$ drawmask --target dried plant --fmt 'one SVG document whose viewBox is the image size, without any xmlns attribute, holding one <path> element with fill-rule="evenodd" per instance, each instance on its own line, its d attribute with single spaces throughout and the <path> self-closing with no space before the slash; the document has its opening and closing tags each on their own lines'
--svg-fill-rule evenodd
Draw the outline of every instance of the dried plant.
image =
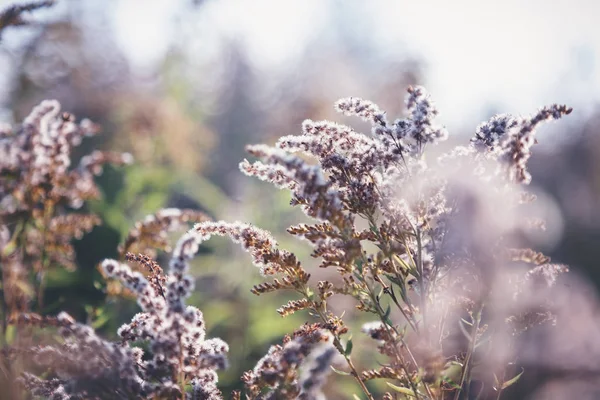
<svg viewBox="0 0 600 400">
<path fill-rule="evenodd" d="M 370 134 L 362 134 L 351 127 L 327 121 L 304 121 L 301 135 L 281 137 L 275 146 L 248 146 L 248 152 L 260 160 L 240 163 L 241 171 L 292 192 L 291 205 L 300 207 L 313 222 L 289 227 L 288 232 L 310 243 L 321 268 L 331 272 L 326 279 L 315 281 L 295 254 L 280 248 L 273 235 L 248 223 L 212 221 L 193 211 L 162 210 L 135 226 L 120 249 L 121 257 L 148 270 L 147 276 L 113 259 L 101 263 L 105 276 L 119 280 L 135 295 L 142 311 L 118 330 L 119 344 L 99 338 L 92 329 L 63 314 L 55 318 L 23 313 L 13 319 L 21 324 L 59 327 L 62 344 L 13 349 L 7 353 L 27 355 L 43 368 L 44 375 L 26 373 L 19 379 L 33 395 L 59 399 L 141 398 L 219 399 L 216 371 L 226 367 L 227 344 L 219 339 L 206 339 L 201 311 L 184 303 L 195 287 L 187 263 L 211 236 L 227 236 L 250 253 L 253 263 L 268 280 L 250 289 L 256 295 L 287 289 L 297 296 L 276 310 L 283 317 L 306 310 L 313 319 L 272 347 L 253 369 L 242 376 L 245 392 L 233 392 L 234 399 L 322 399 L 330 370 L 354 380 L 366 398 L 375 399 L 372 380 L 384 380 L 388 387 L 383 399 L 497 399 L 523 375 L 517 368 L 521 346 L 530 331 L 560 323 L 566 313 L 554 299 L 565 299 L 557 282 L 568 267 L 551 263 L 547 256 L 527 247 L 522 238 L 541 225 L 539 207 L 531 207 L 535 197 L 523 190 L 532 178 L 526 169 L 539 123 L 559 118 L 571 112 L 567 106 L 551 105 L 528 117 L 500 115 L 479 126 L 469 145 L 444 151 L 439 144 L 449 135 L 436 121 L 437 110 L 423 87 L 410 88 L 406 100 L 407 117 L 391 121 L 374 103 L 356 98 L 341 99 L 335 109 L 346 115 L 357 116 L 373 126 Z M 361 328 L 371 344 L 371 366 L 362 366 L 353 357 L 357 351 L 336 299 L 350 298 L 357 311 L 372 320 Z M 174 246 L 167 276 L 154 258 L 154 249 L 169 250 L 167 233 L 187 223 L 198 222 Z M 31 210 L 26 196 L 14 197 L 18 189 L 10 190 L 16 209 Z M 23 187 L 32 187 L 32 178 L 24 174 Z M 43 176 L 50 176 L 57 167 L 51 166 Z M 52 198 L 49 190 L 41 199 Z M 38 132 L 48 125 L 38 124 Z"/>
<path fill-rule="evenodd" d="M 481 348 L 503 345 L 504 351 L 492 357 L 495 361 L 481 381 L 496 381 L 478 392 L 479 398 L 500 398 L 503 390 L 519 378 L 506 375 L 516 356 L 510 349 L 510 339 L 531 326 L 553 320 L 548 290 L 531 299 L 532 284 L 541 280 L 544 287 L 551 287 L 566 267 L 547 263 L 550 259 L 530 249 L 515 248 L 519 234 L 532 223 L 518 213 L 519 205 L 532 197 L 522 193 L 522 186 L 531 182 L 527 167 L 531 147 L 535 142 L 535 129 L 541 122 L 559 118 L 572 112 L 567 106 L 546 106 L 530 117 L 497 116 L 479 126 L 470 145 L 436 155 L 436 145 L 447 138 L 447 131 L 436 123 L 437 110 L 423 87 L 409 88 L 406 103 L 408 117 L 390 121 L 374 103 L 353 97 L 337 101 L 335 109 L 346 115 L 357 116 L 372 125 L 371 136 L 360 133 L 350 127 L 327 121 L 304 121 L 301 135 L 281 137 L 275 147 L 249 146 L 247 151 L 261 161 L 240 164 L 241 171 L 292 192 L 292 205 L 297 205 L 316 222 L 289 227 L 288 232 L 310 242 L 322 268 L 335 268 L 340 278 L 314 283 L 295 255 L 279 248 L 269 233 L 244 223 L 202 222 L 187 234 L 198 244 L 215 235 L 225 235 L 244 246 L 263 275 L 275 278 L 251 289 L 257 295 L 278 290 L 291 290 L 301 296 L 276 310 L 283 316 L 305 309 L 318 320 L 317 325 L 330 333 L 332 345 L 345 359 L 349 372 L 369 399 L 374 399 L 366 381 L 385 378 L 397 396 L 420 399 L 470 398 L 473 385 L 473 369 Z M 378 351 L 385 357 L 382 368 L 360 372 L 352 358 L 353 340 L 342 337 L 349 331 L 340 315 L 336 315 L 329 304 L 339 295 L 354 297 L 356 308 L 377 318 L 363 330 L 376 341 Z M 296 398 L 300 386 L 290 368 L 302 365 L 280 360 L 289 344 L 274 348 L 245 378 L 248 398 L 276 398 L 271 395 L 276 390 L 279 398 Z M 500 307 L 495 296 L 512 293 Z M 316 159 L 315 165 L 293 153 Z M 516 263 L 534 265 L 530 270 Z"/>
<path fill-rule="evenodd" d="M 97 133 L 99 128 L 86 118 L 77 124 L 73 115 L 60 111 L 60 104 L 53 100 L 46 100 L 36 106 L 19 127 L 1 126 L 0 132 L 0 262 L 2 266 L 3 332 L 6 328 L 6 321 L 18 313 L 30 310 L 31 300 L 37 297 L 37 308 L 41 310 L 43 303 L 43 281 L 45 272 L 51 268 L 75 268 L 74 253 L 71 241 L 79 238 L 101 222 L 96 215 L 69 212 L 82 207 L 86 200 L 100 197 L 99 190 L 94 181 L 94 176 L 101 174 L 103 165 L 107 163 L 118 165 L 129 164 L 132 160 L 130 155 L 96 151 L 81 158 L 78 165 L 72 166 L 73 149 L 81 144 L 83 138 Z"/>
<path fill-rule="evenodd" d="M 306 324 L 293 333 L 292 337 L 286 336 L 283 341 L 283 345 L 275 345 L 271 347 L 266 355 L 260 360 L 252 371 L 248 371 L 243 375 L 242 379 L 248 391 L 248 397 L 261 397 L 267 399 L 290 398 L 312 399 L 320 395 L 320 390 L 335 355 L 335 349 L 331 343 L 332 335 L 319 324 Z M 310 363 L 311 359 L 313 367 L 300 377 L 297 369 L 298 365 Z M 268 387 L 268 392 L 261 395 L 261 390 Z"/>
<path fill-rule="evenodd" d="M 160 250 L 168 252 L 172 250 L 169 245 L 168 234 L 190 223 L 195 223 L 205 221 L 210 219 L 204 214 L 195 210 L 183 210 L 172 208 L 160 210 L 153 215 L 149 215 L 142 221 L 136 223 L 133 229 L 131 229 L 126 238 L 123 245 L 119 246 L 119 252 L 122 257 L 128 252 L 140 252 L 148 255 L 151 257 L 156 257 L 156 250 Z"/>
<path fill-rule="evenodd" d="M 162 276 L 162 270 L 155 260 L 159 251 L 171 253 L 172 249 L 169 243 L 169 235 L 174 232 L 185 228 L 189 229 L 190 224 L 210 220 L 205 214 L 196 210 L 186 209 L 166 208 L 147 216 L 141 221 L 136 222 L 133 229 L 129 231 L 123 243 L 118 248 L 118 252 L 121 259 L 134 262 L 143 267 L 142 272 L 148 273 L 148 281 L 154 282 Z M 107 286 L 107 295 L 112 296 L 136 296 L 125 288 L 116 280 L 109 280 Z M 106 277 L 105 271 L 100 267 L 101 273 Z"/>
<path fill-rule="evenodd" d="M 174 249 L 168 274 L 164 277 L 161 267 L 147 255 L 127 253 L 126 258 L 147 267 L 151 272 L 148 279 L 128 266 L 117 261 L 108 259 L 101 264 L 106 276 L 118 279 L 136 296 L 142 312 L 136 314 L 130 322 L 121 326 L 118 332 L 121 342 L 115 343 L 99 338 L 90 327 L 76 322 L 69 316 L 63 313 L 56 318 L 44 318 L 36 315 L 24 314 L 17 321 L 22 324 L 60 327 L 59 332 L 64 342 L 59 345 L 42 346 L 21 350 L 33 360 L 37 366 L 45 368 L 51 377 L 44 379 L 30 373 L 23 373 L 21 383 L 34 395 L 57 399 L 109 399 L 126 398 L 139 399 L 172 398 L 205 399 L 218 399 L 222 396 L 216 386 L 217 380 L 216 370 L 226 368 L 228 345 L 220 339 L 205 339 L 205 325 L 201 311 L 195 307 L 185 305 L 185 300 L 194 289 L 194 280 L 188 273 L 188 260 L 196 254 L 198 246 L 183 237 Z"/>
</svg>

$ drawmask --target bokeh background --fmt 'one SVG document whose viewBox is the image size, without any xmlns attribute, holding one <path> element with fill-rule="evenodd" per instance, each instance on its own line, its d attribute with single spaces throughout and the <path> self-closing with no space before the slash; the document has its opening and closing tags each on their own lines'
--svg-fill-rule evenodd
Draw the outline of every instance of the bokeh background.
<svg viewBox="0 0 600 400">
<path fill-rule="evenodd" d="M 242 175 L 237 168 L 247 144 L 273 141 L 281 135 L 297 133 L 304 118 L 346 120 L 333 112 L 332 103 L 340 97 L 355 96 L 373 100 L 391 115 L 401 114 L 406 86 L 418 84 L 428 87 L 441 112 L 439 120 L 447 126 L 454 140 L 466 142 L 479 122 L 498 112 L 529 114 L 542 105 L 556 102 L 570 104 L 575 111 L 561 123 L 542 127 L 531 163 L 534 186 L 545 193 L 559 215 L 551 221 L 551 239 L 538 245 L 556 261 L 566 263 L 600 287 L 600 168 L 600 31 L 597 20 L 600 4 L 597 0 L 412 1 L 240 0 L 59 0 L 55 6 L 28 15 L 31 25 L 3 30 L 0 40 L 0 121 L 18 123 L 41 99 L 56 98 L 65 110 L 103 125 L 103 134 L 87 140 L 80 149 L 82 155 L 95 148 L 132 152 L 137 162 L 129 168 L 107 169 L 99 179 L 104 197 L 85 206 L 100 215 L 105 223 L 77 243 L 79 271 L 59 272 L 48 278 L 46 314 L 63 309 L 92 324 L 106 336 L 114 337 L 117 327 L 137 312 L 134 301 L 106 295 L 106 284 L 95 267 L 104 257 L 115 257 L 117 246 L 134 222 L 164 207 L 196 208 L 217 219 L 243 220 L 272 231 L 283 246 L 296 252 L 310 266 L 309 247 L 288 237 L 284 228 L 304 218 L 288 206 L 288 195 Z M 247 256 L 224 240 L 215 239 L 205 245 L 194 265 L 198 289 L 191 301 L 203 310 L 211 335 L 221 337 L 231 344 L 231 368 L 220 376 L 224 393 L 240 387 L 239 375 L 254 365 L 271 345 L 310 317 L 302 313 L 283 319 L 274 310 L 285 301 L 276 295 L 255 297 L 248 290 L 260 277 Z M 344 381 L 330 388 L 332 399 L 358 392 L 352 382 Z M 533 391 L 544 379 L 531 383 L 524 378 L 523 391 Z M 362 361 L 374 363 L 372 355 L 365 354 Z M 0 1 L 1 9 L 15 2 Z"/>
</svg>

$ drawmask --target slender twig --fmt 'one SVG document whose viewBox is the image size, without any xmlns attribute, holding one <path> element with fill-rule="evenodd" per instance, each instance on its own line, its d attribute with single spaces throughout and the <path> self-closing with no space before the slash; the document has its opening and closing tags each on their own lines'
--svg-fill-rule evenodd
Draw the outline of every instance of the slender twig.
<svg viewBox="0 0 600 400">
<path fill-rule="evenodd" d="M 48 229 L 50 222 L 50 218 L 53 212 L 54 206 L 49 202 L 44 205 L 44 211 L 42 216 L 43 224 L 41 231 L 42 239 L 42 251 L 40 259 L 41 266 L 40 270 L 38 274 L 39 278 L 39 282 L 37 294 L 38 311 L 41 313 L 43 308 L 43 299 L 45 287 L 45 273 L 48 267 L 47 251 L 46 250 Z"/>
<path fill-rule="evenodd" d="M 179 340 L 179 374 L 178 378 L 181 391 L 182 399 L 183 400 L 185 400 L 186 397 L 185 392 L 185 381 L 184 360 L 184 355 L 182 342 L 181 338 L 181 334 Z"/>
<path fill-rule="evenodd" d="M 8 322 L 11 310 L 8 309 L 9 306 L 6 300 L 8 286 L 10 282 L 7 281 L 8 276 L 6 264 L 5 266 L 3 262 L 2 269 L 2 313 L 2 339 L 4 343 L 6 340 L 6 332 L 8 328 Z M 10 241 L 8 245 L 6 245 L 3 251 L 10 248 L 15 248 L 22 252 L 24 251 L 25 246 L 19 246 L 18 243 L 22 239 L 21 235 L 25 229 L 26 222 L 21 219 L 17 225 Z M 5 257 L 10 256 L 10 254 L 0 254 L 0 261 Z"/>
<path fill-rule="evenodd" d="M 355 379 L 369 400 L 374 400 L 373 396 L 368 389 L 365 384 L 353 363 L 349 355 L 346 354 L 340 340 L 339 336 L 331 331 L 334 341 L 334 345 L 339 353 L 343 355 L 351 371 L 351 374 Z M 321 310 L 322 306 L 317 305 L 314 301 L 310 301 L 314 304 L 312 308 L 316 313 L 324 324 L 327 324 L 327 318 L 322 309 Z M 298 290 L 305 298 L 309 299 L 308 290 L 309 288 L 305 285 L 302 285 Z"/>
<path fill-rule="evenodd" d="M 425 282 L 425 278 L 423 268 L 423 252 L 421 236 L 421 230 L 417 227 L 416 233 L 417 247 L 417 262 L 418 280 L 420 288 L 421 310 L 423 325 L 423 331 L 425 335 L 427 342 L 429 342 L 429 338 L 427 326 L 427 305 L 428 289 Z"/>
<path fill-rule="evenodd" d="M 503 383 L 506 375 L 506 371 L 503 369 L 501 378 L 498 383 L 499 383 L 499 387 L 495 389 L 497 390 L 496 400 L 500 400 L 503 389 Z"/>
<path fill-rule="evenodd" d="M 481 320 L 481 316 L 483 308 L 483 302 L 479 307 L 475 315 L 473 323 L 473 327 L 471 332 L 471 336 L 468 348 L 463 367 L 463 372 L 461 378 L 460 386 L 455 393 L 454 400 L 459 400 L 461 392 L 466 383 L 465 392 L 465 398 L 468 399 L 469 392 L 469 388 L 471 377 L 471 368 L 472 364 L 471 362 L 476 343 L 477 338 L 477 334 Z"/>
<path fill-rule="evenodd" d="M 405 348 L 417 370 L 419 369 L 417 362 L 409 348 L 400 334 L 394 326 L 390 326 L 384 316 L 385 313 L 376 297 L 375 293 L 366 280 L 364 281 L 372 300 L 376 307 L 378 315 L 389 337 L 398 337 L 404 348 Z M 400 362 L 401 367 L 407 376 L 413 391 L 417 400 L 420 398 L 417 386 L 411 378 L 411 375 L 406 366 L 404 358 L 398 350 L 396 345 L 394 344 L 393 348 L 396 356 Z M 434 398 L 428 386 L 424 382 L 424 386 L 430 398 Z M 393 330 L 394 335 L 391 334 Z"/>
<path fill-rule="evenodd" d="M 379 241 L 382 244 L 383 248 L 381 249 L 392 265 L 395 266 L 395 262 L 389 249 L 389 242 L 384 239 L 376 225 L 373 214 L 367 215 L 370 226 L 376 234 Z M 401 312 L 411 327 L 415 332 L 419 332 L 418 327 L 416 324 L 399 303 L 393 291 L 388 289 L 387 284 L 386 286 L 381 280 L 380 282 L 386 291 L 390 296 L 397 307 Z M 407 305 L 412 313 L 414 311 L 412 305 L 406 297 Z M 403 282 L 403 278 L 396 273 L 396 276 L 399 282 Z M 402 291 L 406 288 L 401 287 Z"/>
<path fill-rule="evenodd" d="M 334 334 L 334 345 L 338 351 L 343 355 L 346 361 L 352 372 L 352 374 L 369 400 L 374 400 L 374 398 L 368 389 L 365 384 L 353 363 L 350 357 L 344 350 L 338 335 Z M 325 315 L 319 309 L 315 309 L 320 317 L 322 322 L 327 323 L 327 319 Z"/>
</svg>

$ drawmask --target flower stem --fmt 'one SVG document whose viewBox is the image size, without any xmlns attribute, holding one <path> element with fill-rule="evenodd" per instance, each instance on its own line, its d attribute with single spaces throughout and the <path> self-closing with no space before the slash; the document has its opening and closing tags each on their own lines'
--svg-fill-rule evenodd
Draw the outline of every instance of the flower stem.
<svg viewBox="0 0 600 400">
<path fill-rule="evenodd" d="M 465 392 L 465 398 L 468 399 L 469 393 L 469 389 L 471 378 L 471 369 L 472 364 L 471 362 L 476 343 L 477 337 L 477 332 L 478 332 L 481 320 L 481 316 L 483 308 L 483 304 L 481 304 L 478 309 L 475 315 L 473 326 L 471 333 L 471 338 L 468 350 L 465 359 L 463 369 L 463 373 L 461 379 L 460 386 L 454 396 L 454 400 L 459 400 L 461 392 L 466 383 Z"/>
<path fill-rule="evenodd" d="M 349 355 L 345 352 L 338 335 L 332 332 L 334 340 L 334 345 L 339 353 L 343 355 L 351 371 L 351 374 L 355 379 L 369 400 L 374 400 L 373 396 L 368 389 L 365 384 L 353 363 Z M 327 318 L 322 309 L 322 306 L 318 304 L 311 300 L 312 304 L 313 304 L 312 308 L 318 315 L 323 323 L 327 324 Z M 299 292 L 308 299 L 308 288 L 305 286 L 299 288 Z"/>
</svg>

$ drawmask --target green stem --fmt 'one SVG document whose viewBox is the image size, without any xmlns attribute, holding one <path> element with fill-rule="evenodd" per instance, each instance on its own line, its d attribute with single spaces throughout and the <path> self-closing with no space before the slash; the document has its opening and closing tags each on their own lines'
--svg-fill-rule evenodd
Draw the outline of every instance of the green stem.
<svg viewBox="0 0 600 400">
<path fill-rule="evenodd" d="M 421 309 L 424 332 L 426 341 L 429 343 L 428 327 L 427 322 L 427 290 L 426 284 L 424 278 L 423 265 L 423 261 L 421 233 L 420 228 L 416 228 L 417 252 L 417 269 L 419 277 L 418 278 L 420 289 Z"/>
<path fill-rule="evenodd" d="M 374 400 L 374 398 L 368 389 L 365 384 L 353 363 L 349 355 L 347 355 L 341 343 L 340 339 L 338 335 L 332 332 L 334 340 L 334 345 L 339 353 L 343 355 L 348 365 L 351 370 L 351 374 L 355 379 L 369 400 Z M 319 306 L 313 301 L 311 301 L 313 304 L 313 309 L 319 316 L 322 322 L 326 324 L 328 319 Z M 308 292 L 308 288 L 304 285 L 298 290 L 305 298 L 309 299 Z"/>
<path fill-rule="evenodd" d="M 362 281 L 367 288 L 371 301 L 375 304 L 378 315 L 389 337 L 395 337 L 399 338 L 402 344 L 407 351 L 413 363 L 418 371 L 418 364 L 400 334 L 394 326 L 389 326 L 385 316 L 385 312 L 382 308 L 372 288 L 364 278 Z M 371 228 L 376 232 L 377 238 L 383 247 L 382 251 L 386 257 L 394 266 L 394 261 L 392 254 L 389 250 L 389 242 L 385 240 L 377 228 L 373 215 L 369 213 L 368 218 Z M 389 294 L 395 304 L 401 312 L 413 330 L 418 333 L 419 331 L 417 326 L 407 314 L 399 303 L 393 291 L 380 279 L 376 279 L 382 286 L 385 292 Z M 420 398 L 417 386 L 413 381 L 402 356 L 394 343 L 393 349 L 400 364 L 410 383 L 413 392 L 417 400 Z M 425 389 L 430 398 L 434 398 L 428 386 L 424 384 Z M 395 335 L 392 335 L 392 329 Z M 404 290 L 405 288 L 400 288 Z"/>
<path fill-rule="evenodd" d="M 388 286 L 384 287 L 384 291 L 389 294 L 392 299 L 392 300 L 397 307 L 401 312 L 413 330 L 418 333 L 419 331 L 417 326 L 413 323 L 411 319 L 399 303 L 393 291 L 393 288 L 388 288 Z"/>
<path fill-rule="evenodd" d="M 385 313 L 375 295 L 374 292 L 366 280 L 364 282 L 372 301 L 376 306 L 377 312 L 382 323 L 386 330 L 386 332 L 390 338 L 398 337 L 402 344 L 407 351 L 412 361 L 417 369 L 418 371 L 418 364 L 400 334 L 394 326 L 390 326 L 385 318 Z M 417 400 L 420 398 L 417 386 L 411 378 L 410 373 L 407 368 L 403 357 L 398 350 L 394 342 L 393 349 L 400 364 L 410 383 L 412 389 Z M 428 386 L 425 383 L 424 386 L 430 398 L 434 398 Z M 392 329 L 394 334 L 392 336 Z"/>
<path fill-rule="evenodd" d="M 367 216 L 371 229 L 373 229 L 377 236 L 378 241 L 380 242 L 383 248 L 381 249 L 385 256 L 390 262 L 393 266 L 395 262 L 389 249 L 389 241 L 385 240 L 378 229 L 372 214 L 368 214 Z M 399 303 L 392 289 L 385 292 L 388 293 L 392 299 L 394 303 L 401 312 L 413 330 L 418 333 L 418 327 L 416 324 Z M 413 309 L 412 305 L 406 296 L 407 305 L 412 312 Z M 399 282 L 403 282 L 404 277 L 399 276 L 396 272 L 396 276 Z M 406 288 L 402 284 L 401 289 L 406 293 Z M 387 287 L 381 282 L 385 290 Z"/>
<path fill-rule="evenodd" d="M 40 261 L 41 265 L 41 269 L 39 272 L 39 281 L 37 297 L 38 308 L 38 312 L 42 313 L 44 303 L 43 299 L 45 286 L 44 277 L 45 277 L 45 273 L 49 266 L 46 249 L 46 237 L 54 207 L 50 202 L 44 208 L 42 232 L 42 252 Z"/>
<path fill-rule="evenodd" d="M 179 342 L 179 348 L 180 352 L 179 357 L 179 377 L 178 375 L 179 385 L 181 390 L 182 396 L 182 400 L 185 400 L 186 397 L 185 392 L 185 382 L 184 361 L 184 353 L 181 339 L 180 335 Z"/>
<path fill-rule="evenodd" d="M 476 343 L 477 337 L 477 333 L 479 329 L 483 307 L 483 302 L 479 307 L 475 315 L 473 326 L 471 333 L 471 338 L 468 350 L 465 359 L 463 369 L 463 373 L 461 379 L 460 386 L 454 396 L 454 400 L 459 400 L 462 389 L 466 383 L 465 392 L 465 398 L 468 400 L 469 396 L 469 388 L 471 380 L 471 374 L 472 364 L 471 362 Z"/>
<path fill-rule="evenodd" d="M 8 283 L 7 280 L 7 267 L 4 263 L 1 267 L 2 279 L 2 297 L 1 301 L 2 305 L 2 341 L 5 342 L 6 336 L 6 331 L 8 327 L 8 320 L 10 312 L 8 309 L 8 304 L 6 300 L 7 288 Z M 19 246 L 18 242 L 22 240 L 21 235 L 23 233 L 25 226 L 25 221 L 20 220 L 17 225 L 11 239 L 4 248 L 2 254 L 0 254 L 0 260 L 11 255 L 8 251 L 10 250 L 15 251 L 20 248 L 22 252 L 23 246 Z"/>
<path fill-rule="evenodd" d="M 506 372 L 503 368 L 502 376 L 500 380 L 499 381 L 500 386 L 501 387 L 497 388 L 497 393 L 496 400 L 500 400 L 503 389 L 503 383 L 506 376 Z"/>
</svg>

